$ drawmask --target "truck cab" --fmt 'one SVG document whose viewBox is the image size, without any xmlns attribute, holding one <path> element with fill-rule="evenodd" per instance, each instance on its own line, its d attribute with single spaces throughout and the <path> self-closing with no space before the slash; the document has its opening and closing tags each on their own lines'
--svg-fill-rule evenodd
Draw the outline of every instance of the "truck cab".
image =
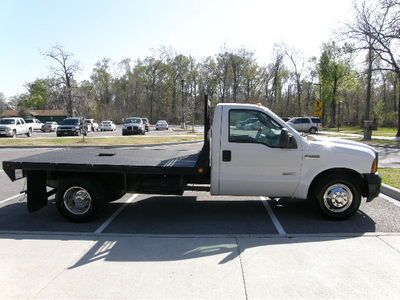
<svg viewBox="0 0 400 300">
<path fill-rule="evenodd" d="M 230 195 L 284 197 L 305 199 L 310 198 L 316 198 L 321 208 L 326 215 L 336 218 L 346 217 L 354 213 L 359 207 L 362 195 L 371 199 L 379 195 L 380 179 L 376 173 L 378 157 L 377 153 L 372 147 L 359 143 L 347 141 L 311 141 L 301 135 L 271 111 L 263 106 L 247 104 L 218 104 L 215 109 L 212 131 L 211 158 L 211 194 L 218 195 Z M 236 126 L 246 120 L 256 118 L 261 125 L 257 127 Z"/>
</svg>

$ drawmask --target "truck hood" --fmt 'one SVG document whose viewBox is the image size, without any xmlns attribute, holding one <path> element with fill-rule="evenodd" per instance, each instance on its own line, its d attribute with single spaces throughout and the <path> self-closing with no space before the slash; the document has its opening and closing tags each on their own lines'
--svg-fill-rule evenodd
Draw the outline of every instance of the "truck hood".
<svg viewBox="0 0 400 300">
<path fill-rule="evenodd" d="M 311 158 L 318 158 L 319 164 L 327 169 L 335 167 L 351 168 L 361 173 L 370 173 L 372 162 L 377 156 L 377 152 L 373 147 L 357 142 L 340 139 L 329 139 L 327 140 L 323 140 L 307 141 L 307 145 L 304 149 L 304 159 L 307 160 Z"/>
</svg>

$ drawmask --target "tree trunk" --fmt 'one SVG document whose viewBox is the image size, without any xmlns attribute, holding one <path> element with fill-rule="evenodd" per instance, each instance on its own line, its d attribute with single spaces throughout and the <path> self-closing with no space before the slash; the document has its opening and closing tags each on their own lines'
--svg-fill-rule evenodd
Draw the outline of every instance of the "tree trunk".
<svg viewBox="0 0 400 300">
<path fill-rule="evenodd" d="M 396 137 L 400 137 L 400 85 L 399 83 L 397 88 L 398 96 L 398 117 L 397 132 Z M 400 73 L 397 73 L 398 80 L 400 83 Z"/>
<path fill-rule="evenodd" d="M 337 86 L 337 82 L 338 81 L 334 80 L 333 90 L 332 93 L 331 110 L 331 120 L 330 127 L 335 127 L 337 122 L 336 121 L 336 98 Z"/>
<path fill-rule="evenodd" d="M 369 120 L 370 118 L 370 111 L 371 93 L 371 89 L 372 83 L 371 85 L 372 79 L 372 65 L 373 61 L 372 56 L 372 48 L 370 48 L 368 54 L 368 62 L 367 81 L 366 101 L 365 120 Z"/>
</svg>

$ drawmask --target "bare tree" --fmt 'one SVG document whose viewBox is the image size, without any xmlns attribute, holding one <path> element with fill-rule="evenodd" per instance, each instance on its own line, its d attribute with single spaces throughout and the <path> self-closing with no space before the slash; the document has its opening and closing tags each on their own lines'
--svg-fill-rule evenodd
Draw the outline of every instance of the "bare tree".
<svg viewBox="0 0 400 300">
<path fill-rule="evenodd" d="M 369 56 L 369 72 L 372 72 L 372 53 L 376 54 L 384 64 L 375 68 L 378 70 L 391 71 L 395 73 L 400 81 L 400 51 L 399 47 L 400 37 L 400 2 L 397 0 L 380 0 L 371 5 L 364 1 L 360 8 L 356 8 L 356 20 L 354 24 L 350 26 L 349 34 L 354 39 L 364 42 L 364 48 L 368 46 Z M 397 136 L 400 137 L 400 112 L 398 115 L 398 127 Z M 370 91 L 367 95 L 367 110 L 369 103 Z M 368 79 L 370 79 L 370 73 L 368 73 Z M 400 106 L 400 100 L 398 104 Z"/>
<path fill-rule="evenodd" d="M 286 55 L 290 60 L 293 66 L 294 70 L 294 74 L 296 85 L 297 100 L 298 110 L 298 115 L 302 115 L 301 102 L 301 74 L 299 70 L 298 62 L 300 59 L 299 60 L 299 55 L 297 51 L 293 49 L 289 49 L 288 45 L 283 45 L 283 50 Z"/>
<path fill-rule="evenodd" d="M 72 116 L 74 115 L 74 100 L 72 92 L 72 88 L 74 81 L 74 76 L 79 70 L 79 61 L 71 61 L 73 54 L 67 51 L 60 45 L 56 45 L 42 55 L 49 58 L 56 62 L 56 66 L 50 66 L 52 73 L 62 81 L 65 86 L 66 93 L 67 97 L 66 102 L 67 113 Z"/>
</svg>

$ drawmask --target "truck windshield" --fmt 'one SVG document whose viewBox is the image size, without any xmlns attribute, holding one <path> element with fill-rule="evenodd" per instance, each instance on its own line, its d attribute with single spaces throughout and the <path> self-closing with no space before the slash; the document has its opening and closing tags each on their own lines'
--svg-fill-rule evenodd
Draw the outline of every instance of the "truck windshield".
<svg viewBox="0 0 400 300">
<path fill-rule="evenodd" d="M 135 118 L 131 119 L 126 119 L 124 123 L 124 124 L 135 123 L 140 123 L 141 121 L 141 119 Z"/>
<path fill-rule="evenodd" d="M 15 120 L 13 119 L 0 119 L 0 124 L 15 124 Z"/>
<path fill-rule="evenodd" d="M 78 120 L 76 119 L 65 119 L 62 121 L 62 125 L 76 125 L 78 124 Z"/>
</svg>

